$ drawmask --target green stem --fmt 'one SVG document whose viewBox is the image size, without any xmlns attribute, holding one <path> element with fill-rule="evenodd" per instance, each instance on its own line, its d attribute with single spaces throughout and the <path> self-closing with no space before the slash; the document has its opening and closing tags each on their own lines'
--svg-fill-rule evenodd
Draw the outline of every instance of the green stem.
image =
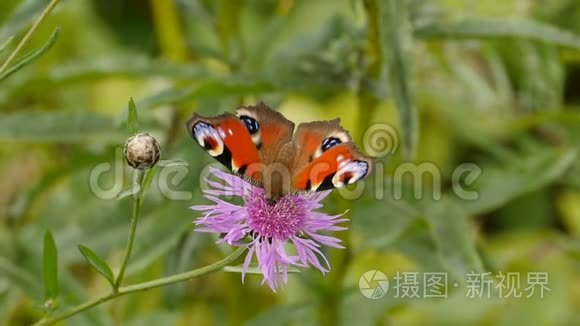
<svg viewBox="0 0 580 326">
<path fill-rule="evenodd" d="M 183 62 L 187 59 L 188 53 L 187 45 L 186 45 L 183 27 L 180 22 L 179 15 L 179 11 L 177 5 L 174 1 L 160 0 L 151 0 L 150 4 L 152 8 L 151 12 L 152 12 L 155 25 L 155 30 L 162 54 L 165 58 L 175 62 Z"/>
<path fill-rule="evenodd" d="M 136 184 L 139 184 L 139 189 L 134 197 L 133 202 L 133 209 L 130 228 L 129 234 L 123 259 L 119 273 L 115 281 L 114 288 L 115 292 L 118 289 L 124 277 L 125 271 L 129 261 L 133 246 L 136 230 L 138 220 L 140 211 L 143 194 L 143 184 L 144 176 L 145 172 L 140 170 L 136 170 L 137 176 Z"/>
<path fill-rule="evenodd" d="M 376 83 L 380 82 L 384 63 L 383 56 L 383 38 L 381 24 L 380 8 L 377 0 L 365 0 L 363 1 L 368 23 L 368 31 L 366 56 L 371 62 L 368 67 L 366 73 L 366 80 Z M 363 142 L 363 136 L 373 117 L 374 111 L 377 106 L 379 101 L 375 95 L 366 88 L 361 88 L 359 92 L 359 106 L 356 138 L 358 142 Z"/>
<path fill-rule="evenodd" d="M 194 270 L 171 276 L 155 280 L 122 287 L 116 291 L 91 300 L 49 318 L 42 319 L 35 324 L 36 326 L 45 325 L 50 325 L 68 318 L 96 306 L 115 298 L 132 293 L 148 290 L 169 285 L 176 283 L 185 281 L 217 271 L 221 270 L 228 265 L 235 261 L 246 251 L 246 247 L 240 247 L 227 257 L 211 265 L 205 266 Z"/>
<path fill-rule="evenodd" d="M 22 39 L 17 46 L 4 63 L 0 68 L 0 74 L 6 70 L 11 62 L 14 60 L 17 55 L 28 41 L 31 37 L 34 32 L 49 13 L 55 8 L 59 1 L 60 0 L 52 0 L 41 14 L 35 21 L 24 37 Z"/>
</svg>

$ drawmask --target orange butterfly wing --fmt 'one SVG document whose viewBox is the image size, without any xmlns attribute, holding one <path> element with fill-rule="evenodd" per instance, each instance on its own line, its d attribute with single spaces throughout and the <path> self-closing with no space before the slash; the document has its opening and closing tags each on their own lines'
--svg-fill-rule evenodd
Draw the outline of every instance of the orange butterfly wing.
<svg viewBox="0 0 580 326">
<path fill-rule="evenodd" d="M 295 189 L 303 191 L 319 191 L 342 187 L 346 185 L 354 183 L 369 175 L 372 170 L 374 163 L 374 159 L 360 153 L 352 142 L 339 144 L 326 151 L 317 158 L 299 170 L 295 175 L 293 179 Z"/>
<path fill-rule="evenodd" d="M 340 126 L 340 119 L 326 121 L 319 121 L 300 124 L 295 135 L 294 140 L 297 150 L 297 154 L 294 160 L 293 188 L 299 191 L 318 191 L 331 189 L 354 183 L 369 175 L 374 165 L 374 158 L 364 155 L 359 151 L 346 130 Z"/>
<path fill-rule="evenodd" d="M 243 121 L 234 115 L 227 113 L 214 118 L 208 118 L 195 114 L 186 124 L 188 130 L 191 135 L 204 150 L 213 157 L 232 171 L 238 174 L 250 177 L 259 181 L 255 175 L 246 175 L 248 167 L 261 162 L 260 156 L 257 148 L 252 139 L 251 135 Z"/>
<path fill-rule="evenodd" d="M 276 162 L 279 157 L 279 152 L 284 145 L 291 142 L 294 129 L 294 123 L 285 118 L 282 114 L 269 108 L 265 103 L 261 102 L 254 106 L 244 106 L 239 108 L 236 113 L 239 118 L 245 121 L 251 130 L 252 138 L 258 149 L 262 161 L 266 166 Z"/>
</svg>

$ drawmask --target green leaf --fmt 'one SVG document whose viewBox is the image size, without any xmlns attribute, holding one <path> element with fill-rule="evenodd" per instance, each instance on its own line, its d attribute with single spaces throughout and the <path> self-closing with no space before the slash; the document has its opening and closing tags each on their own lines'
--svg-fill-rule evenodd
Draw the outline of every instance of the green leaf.
<svg viewBox="0 0 580 326">
<path fill-rule="evenodd" d="M 425 218 L 430 225 L 431 235 L 437 247 L 438 253 L 441 260 L 445 267 L 451 271 L 460 283 L 464 281 L 464 276 L 470 271 L 475 271 L 479 272 L 483 271 L 483 264 L 477 251 L 476 244 L 469 225 L 469 217 L 462 208 L 447 197 L 443 197 L 441 200 L 433 201 L 426 201 L 423 203 Z"/>
<path fill-rule="evenodd" d="M 532 20 L 522 19 L 502 19 L 475 18 L 446 23 L 430 23 L 421 25 L 416 27 L 414 33 L 416 37 L 425 38 L 519 38 L 543 42 L 559 46 L 577 49 L 580 49 L 580 36 L 573 33 L 556 27 L 551 25 Z"/>
<path fill-rule="evenodd" d="M 413 90 L 411 86 L 410 73 L 410 62 L 411 55 L 408 49 L 408 43 L 411 42 L 412 34 L 409 21 L 409 17 L 405 1 L 395 0 L 388 0 L 381 3 L 383 15 L 382 24 L 382 30 L 384 39 L 383 46 L 383 53 L 389 74 L 389 85 L 393 95 L 395 103 L 398 109 L 402 135 L 402 142 L 403 157 L 407 160 L 412 160 L 416 153 L 419 134 L 419 122 L 417 110 L 413 97 Z"/>
<path fill-rule="evenodd" d="M 113 121 L 110 117 L 88 111 L 43 112 L 25 111 L 20 111 L 4 115 L 0 115 L 0 141 L 15 142 L 23 142 L 46 143 L 52 142 L 69 143 L 79 143 L 91 140 L 97 140 L 102 143 L 111 142 L 116 142 L 126 135 L 115 128 L 114 129 Z"/>
<path fill-rule="evenodd" d="M 43 272 L 45 292 L 45 300 L 57 298 L 58 294 L 58 257 L 56 245 L 53 237 L 50 231 L 46 231 L 44 238 L 43 265 Z"/>
<path fill-rule="evenodd" d="M 239 265 L 237 266 L 227 266 L 223 268 L 223 271 L 226 272 L 238 273 L 242 273 L 243 269 L 243 265 Z M 245 273 L 248 274 L 256 274 L 261 275 L 263 274 L 261 270 L 258 266 L 249 266 L 246 271 Z M 300 273 L 302 272 L 298 269 L 292 267 L 288 267 L 288 273 L 291 274 Z"/>
<path fill-rule="evenodd" d="M 134 101 L 133 98 L 131 98 L 128 105 L 128 110 L 127 127 L 129 135 L 134 135 L 137 133 L 138 129 L 138 119 L 136 106 Z"/>
<path fill-rule="evenodd" d="M 140 196 L 143 197 L 151 185 L 158 169 L 155 167 L 152 168 L 147 170 L 145 173 L 142 185 L 142 191 L 140 192 Z"/>
<path fill-rule="evenodd" d="M 60 29 L 56 28 L 51 35 L 47 41 L 41 47 L 30 52 L 19 59 L 10 67 L 0 74 L 0 81 L 4 80 L 14 73 L 33 62 L 49 50 L 55 43 L 58 37 Z"/>
<path fill-rule="evenodd" d="M 198 80 L 207 79 L 209 74 L 208 70 L 203 64 L 197 63 L 176 63 L 152 59 L 148 56 L 138 55 L 134 53 L 128 54 L 115 52 L 108 55 L 95 57 L 89 63 L 85 60 L 77 60 L 64 62 L 51 68 L 49 75 L 50 80 L 40 79 L 39 82 L 53 82 L 67 84 L 71 83 L 88 82 L 98 79 L 113 77 L 143 78 L 160 76 L 179 79 Z"/>
<path fill-rule="evenodd" d="M 471 215 L 482 214 L 499 208 L 516 198 L 539 189 L 559 179 L 575 161 L 578 152 L 574 149 L 553 149 L 537 149 L 531 154 L 524 156 L 520 155 L 518 160 L 522 164 L 516 165 L 503 162 L 482 165 L 480 169 L 484 172 L 468 190 L 477 193 L 477 200 L 464 200 L 458 197 L 454 200 Z"/>
<path fill-rule="evenodd" d="M 163 91 L 158 94 L 146 98 L 138 103 L 139 110 L 155 107 L 160 105 L 181 103 L 190 100 L 201 97 L 218 97 L 255 95 L 272 92 L 274 89 L 272 85 L 265 81 L 246 78 L 233 78 L 226 80 L 209 80 L 197 86 L 182 88 L 176 88 Z"/>
<path fill-rule="evenodd" d="M 7 19 L 2 22 L 2 26 L 0 30 L 0 38 L 5 38 L 11 35 L 17 34 L 34 21 L 47 6 L 51 0 L 27 0 L 22 2 L 19 6 Z"/>
<path fill-rule="evenodd" d="M 94 267 L 96 271 L 108 280 L 113 287 L 114 284 L 114 276 L 112 271 L 108 264 L 89 248 L 82 245 L 77 245 L 80 251 L 90 265 Z"/>
</svg>

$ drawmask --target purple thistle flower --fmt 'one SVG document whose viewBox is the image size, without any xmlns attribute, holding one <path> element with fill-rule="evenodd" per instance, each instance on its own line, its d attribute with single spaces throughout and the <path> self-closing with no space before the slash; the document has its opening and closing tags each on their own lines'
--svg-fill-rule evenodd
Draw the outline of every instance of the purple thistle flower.
<svg viewBox="0 0 580 326">
<path fill-rule="evenodd" d="M 249 250 L 242 267 L 242 281 L 254 255 L 257 257 L 258 265 L 264 277 L 263 283 L 267 283 L 273 291 L 287 282 L 288 266 L 306 267 L 312 266 L 324 273 L 330 269 L 328 261 L 320 249 L 320 244 L 341 249 L 340 239 L 319 234 L 320 231 L 337 231 L 347 229 L 336 224 L 348 221 L 339 215 L 330 215 L 313 211 L 323 206 L 320 203 L 331 191 L 300 195 L 285 195 L 272 205 L 268 204 L 263 188 L 256 187 L 236 176 L 211 168 L 210 172 L 219 179 L 223 180 L 225 184 L 207 180 L 210 189 L 204 190 L 205 197 L 215 204 L 191 206 L 193 210 L 203 212 L 204 216 L 195 221 L 199 232 L 210 232 L 224 235 L 220 241 L 236 246 L 248 246 Z M 239 205 L 223 201 L 217 196 L 233 196 L 242 198 L 244 203 Z M 285 249 L 286 242 L 293 244 L 296 251 L 294 255 L 288 254 Z"/>
</svg>

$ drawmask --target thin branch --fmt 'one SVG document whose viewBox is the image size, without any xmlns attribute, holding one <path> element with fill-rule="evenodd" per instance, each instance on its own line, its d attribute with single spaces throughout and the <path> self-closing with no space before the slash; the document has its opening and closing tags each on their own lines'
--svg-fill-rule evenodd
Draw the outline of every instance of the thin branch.
<svg viewBox="0 0 580 326">
<path fill-rule="evenodd" d="M 113 292 L 91 300 L 81 304 L 68 310 L 50 317 L 44 318 L 37 322 L 34 326 L 47 325 L 51 325 L 80 313 L 91 308 L 118 297 L 137 292 L 144 291 L 177 283 L 185 281 L 214 272 L 219 271 L 234 262 L 248 249 L 244 246 L 239 248 L 227 257 L 211 265 L 206 266 L 193 270 L 179 274 L 151 281 L 140 283 L 119 288 L 117 292 Z"/>
<path fill-rule="evenodd" d="M 139 187 L 139 189 L 135 195 L 133 199 L 133 209 L 130 228 L 129 234 L 123 259 L 119 273 L 115 281 L 114 288 L 115 292 L 118 289 L 124 277 L 124 274 L 129 261 L 132 250 L 135 237 L 136 229 L 140 211 L 144 188 L 143 185 L 144 176 L 145 172 L 140 170 L 136 170 L 137 175 L 137 179 L 136 183 Z"/>
</svg>

